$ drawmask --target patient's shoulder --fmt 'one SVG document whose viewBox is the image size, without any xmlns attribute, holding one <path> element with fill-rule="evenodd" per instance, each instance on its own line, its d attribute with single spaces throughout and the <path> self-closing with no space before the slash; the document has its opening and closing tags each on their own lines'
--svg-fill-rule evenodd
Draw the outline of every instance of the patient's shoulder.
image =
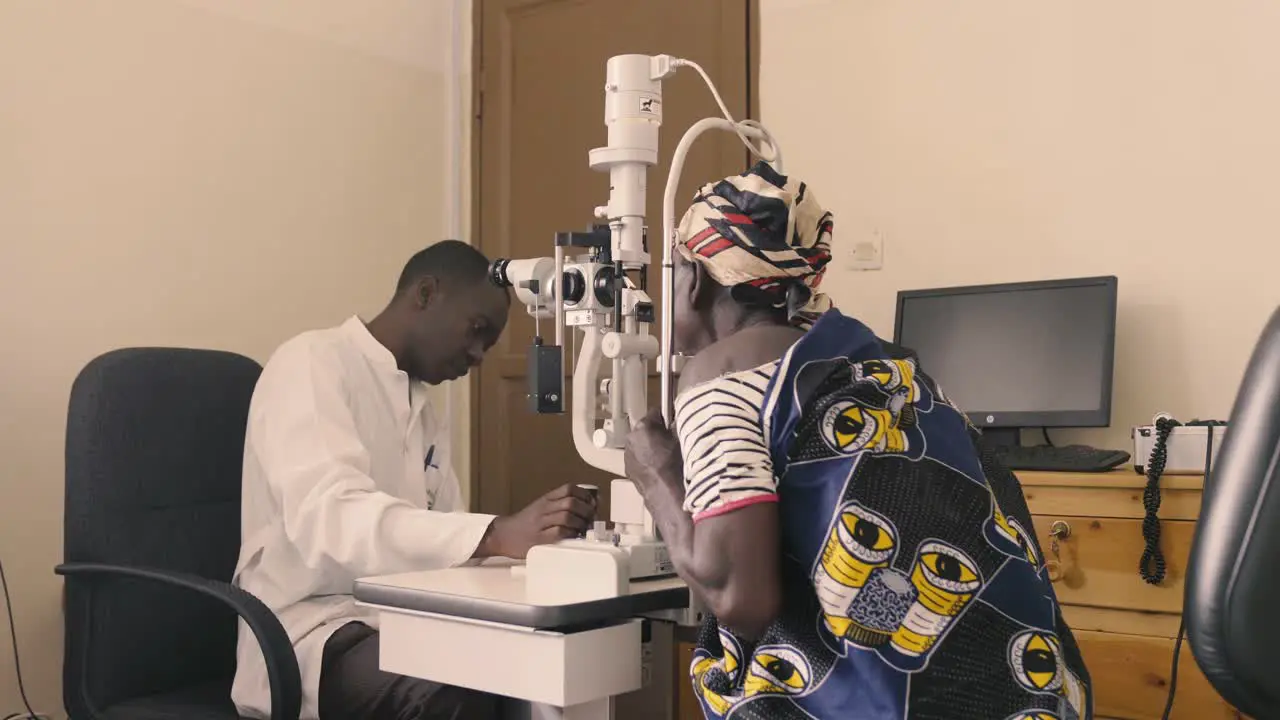
<svg viewBox="0 0 1280 720">
<path fill-rule="evenodd" d="M 741 442 L 743 430 L 755 426 L 765 406 L 768 388 L 780 361 L 774 360 L 753 368 L 698 378 L 689 377 L 676 395 L 674 405 L 675 426 L 682 443 L 687 444 L 689 440 L 688 433 L 695 427 L 699 438 L 715 437 L 723 430 Z"/>
<path fill-rule="evenodd" d="M 680 374 L 677 389 L 681 392 L 715 379 L 735 374 L 757 371 L 768 366 L 773 366 L 803 334 L 791 328 L 763 327 L 756 329 L 743 330 L 709 346 L 687 361 Z"/>
<path fill-rule="evenodd" d="M 709 355 L 705 351 L 688 359 L 681 370 L 677 381 L 677 392 L 682 393 L 695 386 L 700 385 L 721 375 L 720 364 L 717 359 Z"/>
</svg>

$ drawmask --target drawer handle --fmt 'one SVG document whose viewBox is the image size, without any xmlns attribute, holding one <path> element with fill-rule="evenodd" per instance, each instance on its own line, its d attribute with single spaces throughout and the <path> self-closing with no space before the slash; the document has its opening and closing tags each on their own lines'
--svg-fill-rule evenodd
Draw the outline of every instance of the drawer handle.
<svg viewBox="0 0 1280 720">
<path fill-rule="evenodd" d="M 1060 540 L 1064 540 L 1070 537 L 1071 531 L 1070 525 L 1064 521 L 1059 520 L 1052 523 L 1050 531 L 1050 550 L 1053 556 L 1052 560 L 1047 561 L 1046 566 L 1051 582 L 1057 582 L 1063 578 L 1062 565 L 1060 555 Z"/>
</svg>

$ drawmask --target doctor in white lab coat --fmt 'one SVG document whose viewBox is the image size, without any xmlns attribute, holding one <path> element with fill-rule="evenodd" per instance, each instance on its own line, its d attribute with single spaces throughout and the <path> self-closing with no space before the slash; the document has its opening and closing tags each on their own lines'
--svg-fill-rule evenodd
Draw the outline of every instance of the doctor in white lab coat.
<svg viewBox="0 0 1280 720">
<path fill-rule="evenodd" d="M 353 581 L 364 576 L 455 566 L 489 556 L 523 557 L 531 546 L 575 535 L 595 518 L 593 499 L 578 487 L 562 486 L 512 517 L 465 513 L 451 464 L 447 421 L 432 410 L 426 386 L 462 377 L 479 362 L 504 329 L 510 302 L 508 292 L 488 281 L 488 259 L 464 242 L 444 241 L 422 251 L 407 262 L 389 306 L 367 324 L 356 316 L 337 327 L 303 333 L 282 345 L 267 362 L 251 401 L 243 465 L 242 546 L 234 582 L 276 612 L 294 645 L 302 675 L 304 720 L 407 720 L 496 717 L 498 698 L 379 671 L 377 617 L 354 606 Z M 250 630 L 241 622 L 232 697 L 241 715 L 266 718 L 271 710 L 264 658 Z"/>
</svg>

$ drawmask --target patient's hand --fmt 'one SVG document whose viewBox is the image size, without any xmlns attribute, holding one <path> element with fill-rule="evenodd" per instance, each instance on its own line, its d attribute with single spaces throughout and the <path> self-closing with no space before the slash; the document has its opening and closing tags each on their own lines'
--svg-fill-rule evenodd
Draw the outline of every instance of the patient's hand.
<svg viewBox="0 0 1280 720">
<path fill-rule="evenodd" d="M 643 494 L 659 483 L 673 484 L 683 487 L 683 469 L 681 451 L 678 440 L 666 425 L 659 410 L 653 410 L 628 434 L 625 456 L 625 468 L 628 479 L 632 480 Z"/>
</svg>

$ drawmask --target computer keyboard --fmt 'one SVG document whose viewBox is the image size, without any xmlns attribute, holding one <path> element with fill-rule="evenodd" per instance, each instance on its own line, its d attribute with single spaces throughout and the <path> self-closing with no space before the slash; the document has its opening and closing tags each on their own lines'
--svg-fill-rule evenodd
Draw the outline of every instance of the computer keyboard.
<svg viewBox="0 0 1280 720">
<path fill-rule="evenodd" d="M 996 450 L 997 455 L 1005 466 L 1011 470 L 1027 470 L 1073 472 L 1106 472 L 1130 460 L 1130 453 L 1119 450 L 1101 449 L 1083 445 L 1051 446 L 1047 445 L 1031 446 L 1001 447 Z"/>
</svg>

